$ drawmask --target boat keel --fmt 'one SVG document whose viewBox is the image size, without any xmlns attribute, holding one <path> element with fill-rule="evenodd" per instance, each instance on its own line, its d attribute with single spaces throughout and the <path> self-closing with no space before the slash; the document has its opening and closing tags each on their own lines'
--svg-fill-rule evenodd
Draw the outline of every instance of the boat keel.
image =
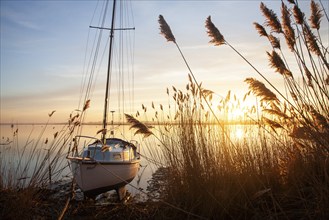
<svg viewBox="0 0 329 220">
<path fill-rule="evenodd" d="M 127 191 L 126 187 L 124 186 L 120 187 L 115 189 L 118 196 L 118 200 L 121 201 L 125 198 Z"/>
</svg>

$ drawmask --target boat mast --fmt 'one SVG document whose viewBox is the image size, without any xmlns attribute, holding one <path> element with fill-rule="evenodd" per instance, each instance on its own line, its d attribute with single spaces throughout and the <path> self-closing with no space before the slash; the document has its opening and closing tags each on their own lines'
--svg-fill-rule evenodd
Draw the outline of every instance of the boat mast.
<svg viewBox="0 0 329 220">
<path fill-rule="evenodd" d="M 115 12 L 116 4 L 116 0 L 114 0 L 113 3 L 112 14 L 112 18 L 110 32 L 109 54 L 108 64 L 107 75 L 106 84 L 105 97 L 104 108 L 103 123 L 103 127 L 102 140 L 105 145 L 106 142 L 106 135 L 107 131 L 106 129 L 107 125 L 108 109 L 108 104 L 109 86 L 111 69 L 112 51 L 113 44 L 114 30 Z"/>
</svg>

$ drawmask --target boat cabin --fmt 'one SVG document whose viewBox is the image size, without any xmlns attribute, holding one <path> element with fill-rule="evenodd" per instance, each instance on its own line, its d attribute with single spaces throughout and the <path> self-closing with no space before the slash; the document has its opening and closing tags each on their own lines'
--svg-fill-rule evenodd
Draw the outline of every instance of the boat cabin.
<svg viewBox="0 0 329 220">
<path fill-rule="evenodd" d="M 84 158 L 89 158 L 98 162 L 128 162 L 134 160 L 139 159 L 139 154 L 137 151 L 137 147 L 133 144 L 117 138 L 107 138 L 106 141 L 106 145 L 103 145 L 99 140 L 89 145 L 88 146 L 88 147 L 83 150 L 81 157 Z"/>
</svg>

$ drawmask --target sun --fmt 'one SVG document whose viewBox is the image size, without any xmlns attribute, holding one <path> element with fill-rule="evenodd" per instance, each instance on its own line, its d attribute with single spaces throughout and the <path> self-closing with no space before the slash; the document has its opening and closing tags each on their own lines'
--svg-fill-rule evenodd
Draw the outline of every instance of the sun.
<svg viewBox="0 0 329 220">
<path fill-rule="evenodd" d="M 244 131 L 240 128 L 237 128 L 235 132 L 235 135 L 237 139 L 242 139 L 244 135 Z"/>
<path fill-rule="evenodd" d="M 231 120 L 241 120 L 243 118 L 244 114 L 244 109 L 236 108 L 234 109 L 229 112 L 228 119 Z"/>
</svg>

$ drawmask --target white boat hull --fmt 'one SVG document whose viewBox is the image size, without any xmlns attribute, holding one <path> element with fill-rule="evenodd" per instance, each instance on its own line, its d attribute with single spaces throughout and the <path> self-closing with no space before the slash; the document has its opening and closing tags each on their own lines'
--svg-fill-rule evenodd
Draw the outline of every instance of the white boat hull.
<svg viewBox="0 0 329 220">
<path fill-rule="evenodd" d="M 135 160 L 128 162 L 115 162 L 99 163 L 91 161 L 80 160 L 78 159 L 70 158 L 72 164 L 72 168 L 73 174 L 78 185 L 86 196 L 95 196 L 101 193 L 111 190 L 116 189 L 116 190 L 132 181 L 136 175 L 139 169 L 139 160 Z"/>
</svg>

